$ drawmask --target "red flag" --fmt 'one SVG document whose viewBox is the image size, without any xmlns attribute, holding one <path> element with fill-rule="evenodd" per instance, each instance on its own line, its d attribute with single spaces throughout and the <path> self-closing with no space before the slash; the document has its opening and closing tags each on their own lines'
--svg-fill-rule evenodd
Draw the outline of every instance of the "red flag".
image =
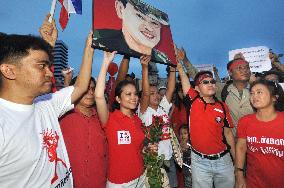
<svg viewBox="0 0 284 188">
<path fill-rule="evenodd" d="M 82 14 L 82 1 L 80 0 L 59 0 L 59 1 L 62 6 L 60 13 L 59 23 L 63 31 L 66 27 L 69 19 L 69 14 L 71 13 Z"/>
</svg>

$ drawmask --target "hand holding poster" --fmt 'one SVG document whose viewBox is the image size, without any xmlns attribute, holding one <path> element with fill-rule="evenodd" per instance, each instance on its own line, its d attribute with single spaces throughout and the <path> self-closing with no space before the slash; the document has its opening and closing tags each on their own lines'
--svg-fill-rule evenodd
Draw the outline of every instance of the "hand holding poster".
<svg viewBox="0 0 284 188">
<path fill-rule="evenodd" d="M 249 62 L 251 72 L 261 72 L 270 70 L 272 68 L 270 59 L 269 58 L 269 50 L 267 47 L 263 46 L 259 46 L 257 47 L 245 48 L 229 51 L 229 59 L 230 61 L 233 60 L 234 56 L 239 53 L 242 53 L 245 58 L 245 60 Z"/>
<path fill-rule="evenodd" d="M 139 57 L 144 54 L 152 56 L 152 61 L 164 64 L 175 65 L 176 61 L 171 33 L 167 14 L 140 0 L 93 0 L 93 26 L 94 32 L 93 45 L 97 48 L 107 51 L 117 51 L 121 54 L 126 54 L 133 57 Z"/>
</svg>

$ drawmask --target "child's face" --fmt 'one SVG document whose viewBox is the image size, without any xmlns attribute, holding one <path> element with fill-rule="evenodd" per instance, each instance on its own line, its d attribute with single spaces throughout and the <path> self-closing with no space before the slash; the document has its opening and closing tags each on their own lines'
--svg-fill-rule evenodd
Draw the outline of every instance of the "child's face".
<svg viewBox="0 0 284 188">
<path fill-rule="evenodd" d="M 188 130 L 183 128 L 180 130 L 180 139 L 183 141 L 188 141 L 189 139 Z"/>
</svg>

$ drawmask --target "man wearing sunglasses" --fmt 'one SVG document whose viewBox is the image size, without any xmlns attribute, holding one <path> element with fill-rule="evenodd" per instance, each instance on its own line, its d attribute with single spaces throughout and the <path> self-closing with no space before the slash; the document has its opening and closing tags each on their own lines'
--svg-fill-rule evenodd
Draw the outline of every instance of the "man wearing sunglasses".
<svg viewBox="0 0 284 188">
<path fill-rule="evenodd" d="M 216 89 L 216 83 L 211 72 L 209 71 L 202 71 L 196 74 L 195 79 L 194 77 L 195 88 L 191 87 L 188 77 L 183 70 L 182 66 L 178 62 L 177 69 L 179 72 L 182 84 L 183 94 L 190 99 L 190 105 L 187 107 L 190 113 L 189 118 L 189 127 L 191 147 L 191 157 L 192 179 L 193 187 L 211 188 L 213 185 L 217 188 L 233 188 L 235 180 L 234 177 L 234 172 L 233 163 L 231 157 L 234 159 L 235 155 L 235 148 L 234 137 L 231 129 L 234 127 L 228 108 L 225 103 L 221 102 L 215 97 Z"/>
</svg>

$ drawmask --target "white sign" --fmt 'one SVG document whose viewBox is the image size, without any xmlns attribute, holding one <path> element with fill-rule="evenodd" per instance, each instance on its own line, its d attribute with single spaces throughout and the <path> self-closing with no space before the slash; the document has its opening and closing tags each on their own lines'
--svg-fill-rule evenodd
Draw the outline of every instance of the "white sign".
<svg viewBox="0 0 284 188">
<path fill-rule="evenodd" d="M 215 78 L 214 71 L 214 65 L 212 64 L 201 64 L 197 65 L 192 65 L 199 71 L 197 72 L 204 71 L 208 71 L 212 72 L 212 73 Z"/>
<path fill-rule="evenodd" d="M 249 62 L 251 72 L 261 72 L 270 70 L 272 68 L 270 59 L 269 58 L 269 48 L 268 48 L 265 46 L 259 46 L 257 47 L 245 48 L 229 51 L 229 60 L 231 61 L 237 53 L 242 53 L 246 60 L 247 61 Z"/>
<path fill-rule="evenodd" d="M 284 83 L 279 83 L 279 86 L 280 84 L 283 89 L 284 91 Z"/>
</svg>

